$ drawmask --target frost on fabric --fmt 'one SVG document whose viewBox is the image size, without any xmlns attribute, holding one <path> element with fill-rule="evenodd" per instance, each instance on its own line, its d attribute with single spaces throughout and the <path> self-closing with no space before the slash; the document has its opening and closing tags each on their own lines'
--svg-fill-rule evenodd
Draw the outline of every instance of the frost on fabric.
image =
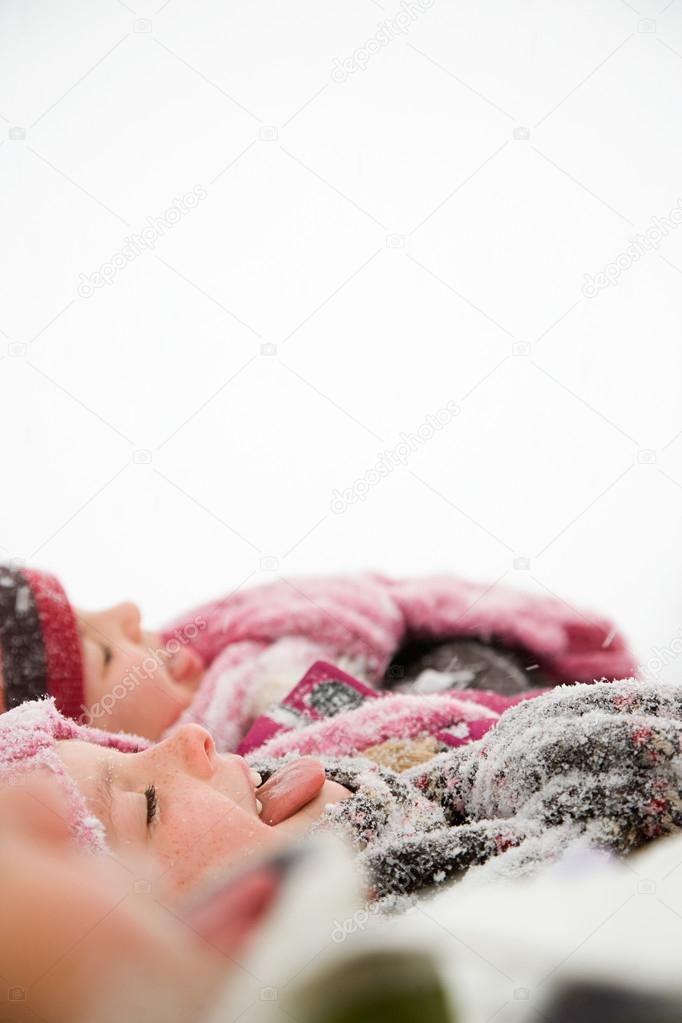
<svg viewBox="0 0 682 1023">
<path fill-rule="evenodd" d="M 473 704 L 459 698 L 455 692 L 428 696 L 396 695 L 366 702 L 356 709 L 311 725 L 298 732 L 291 732 L 275 737 L 265 744 L 260 752 L 266 756 L 276 756 L 295 751 L 301 754 L 327 755 L 331 753 L 343 756 L 396 737 L 408 738 L 435 733 L 454 724 L 483 719 L 496 719 L 497 715 L 479 704 Z"/>
<path fill-rule="evenodd" d="M 383 673 L 402 644 L 415 639 L 437 642 L 467 636 L 485 643 L 492 638 L 511 648 L 521 648 L 544 665 L 552 678 L 588 681 L 603 675 L 616 679 L 634 670 L 634 660 L 625 642 L 609 620 L 571 610 L 562 600 L 471 582 L 447 575 L 395 580 L 371 572 L 344 577 L 302 577 L 236 591 L 187 612 L 163 632 L 163 643 L 182 636 L 187 627 L 200 619 L 205 624 L 193 644 L 209 668 L 181 722 L 199 722 L 210 729 L 220 751 L 233 751 L 254 717 L 280 702 L 316 659 L 331 662 L 373 686 L 381 686 Z"/>
<path fill-rule="evenodd" d="M 351 838 L 374 895 L 387 906 L 404 904 L 403 897 L 456 880 L 476 865 L 504 877 L 525 875 L 578 846 L 624 853 L 682 826 L 682 688 L 630 681 L 559 687 L 546 695 L 510 708 L 483 739 L 447 752 L 400 775 L 358 758 L 323 758 L 328 775 L 354 791 L 352 798 L 328 807 L 318 827 L 332 827 Z"/>
</svg>

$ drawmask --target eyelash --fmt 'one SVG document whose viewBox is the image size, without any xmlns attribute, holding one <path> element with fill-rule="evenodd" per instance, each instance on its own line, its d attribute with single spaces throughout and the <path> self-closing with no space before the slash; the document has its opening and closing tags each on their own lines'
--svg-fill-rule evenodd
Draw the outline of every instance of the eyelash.
<svg viewBox="0 0 682 1023">
<path fill-rule="evenodd" d="M 144 795 L 145 795 L 147 806 L 147 826 L 150 826 L 155 820 L 157 815 L 158 803 L 155 785 L 151 785 L 146 788 Z"/>
<path fill-rule="evenodd" d="M 112 660 L 113 654 L 111 649 L 106 646 L 102 646 L 104 666 L 106 668 Z"/>
</svg>

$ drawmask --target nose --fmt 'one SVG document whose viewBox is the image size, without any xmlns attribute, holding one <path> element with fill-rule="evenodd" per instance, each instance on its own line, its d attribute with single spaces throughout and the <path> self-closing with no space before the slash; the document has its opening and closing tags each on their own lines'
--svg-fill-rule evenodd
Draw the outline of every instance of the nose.
<svg viewBox="0 0 682 1023">
<path fill-rule="evenodd" d="M 135 643 L 140 643 L 142 638 L 141 625 L 141 614 L 137 605 L 131 602 L 125 602 L 116 606 L 113 611 L 117 621 L 126 638 Z"/>
<path fill-rule="evenodd" d="M 181 765 L 183 769 L 194 776 L 207 779 L 213 776 L 216 766 L 216 754 L 214 742 L 209 732 L 201 726 L 194 724 L 187 724 L 178 728 L 173 735 L 159 743 L 154 749 L 156 755 L 165 755 L 171 758 Z"/>
</svg>

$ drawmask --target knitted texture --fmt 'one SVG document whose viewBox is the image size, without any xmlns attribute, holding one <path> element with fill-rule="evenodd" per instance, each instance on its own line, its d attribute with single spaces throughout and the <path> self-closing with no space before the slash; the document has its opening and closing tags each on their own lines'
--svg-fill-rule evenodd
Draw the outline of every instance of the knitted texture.
<svg viewBox="0 0 682 1023">
<path fill-rule="evenodd" d="M 475 637 L 523 649 L 536 660 L 553 682 L 586 682 L 623 677 L 634 673 L 634 660 L 623 638 L 607 619 L 573 609 L 559 599 L 527 593 L 500 586 L 486 586 L 443 575 L 413 579 L 394 579 L 372 573 L 351 576 L 286 580 L 237 592 L 192 610 L 164 631 L 165 642 L 199 617 L 207 623 L 193 644 L 209 667 L 190 708 L 183 715 L 180 722 L 198 722 L 210 729 L 220 750 L 234 750 L 256 716 L 283 698 L 315 660 L 330 660 L 372 686 L 378 686 L 391 660 L 402 644 L 415 639 L 440 640 L 457 636 Z"/>
<path fill-rule="evenodd" d="M 400 773 L 357 755 L 321 755 L 328 777 L 352 790 L 351 798 L 329 806 L 313 828 L 337 831 L 352 843 L 371 892 L 388 909 L 405 905 L 405 899 L 455 880 L 474 866 L 510 876 L 526 875 L 576 844 L 622 854 L 682 828 L 682 687 L 630 680 L 560 687 L 509 708 L 483 738 L 436 755 L 432 760 Z M 59 714 L 50 700 L 28 703 L 0 717 L 0 783 L 20 781 L 23 772 L 46 769 L 55 774 L 69 797 L 72 833 L 82 845 L 96 852 L 106 848 L 103 831 L 63 767 L 54 745 L 61 739 L 78 739 L 131 753 L 147 747 L 145 741 L 77 725 Z M 248 762 L 266 778 L 299 753 L 272 756 L 265 747 L 252 753 Z M 403 697 L 370 700 L 373 707 Z"/>
<path fill-rule="evenodd" d="M 507 710 L 485 738 L 442 754 L 399 775 L 364 761 L 356 761 L 354 777 L 346 760 L 326 760 L 328 775 L 354 790 L 353 798 L 327 808 L 321 825 L 339 830 L 352 840 L 375 896 L 388 900 L 436 887 L 463 875 L 472 866 L 487 864 L 497 872 L 520 876 L 561 855 L 568 847 L 579 843 L 616 853 L 627 853 L 655 838 L 679 830 L 682 825 L 682 686 L 651 685 L 630 679 L 607 684 L 564 686 Z M 432 812 L 425 811 L 423 799 L 432 806 Z M 381 783 L 367 779 L 375 773 Z"/>
<path fill-rule="evenodd" d="M 300 755 L 349 756 L 391 739 L 406 739 L 437 735 L 441 730 L 460 727 L 463 737 L 469 738 L 468 723 L 485 721 L 490 727 L 498 721 L 499 715 L 480 704 L 461 699 L 458 692 L 422 696 L 409 694 L 387 695 L 367 701 L 359 707 L 319 721 L 302 728 L 277 735 L 262 746 L 254 755 L 263 756 L 283 756 L 294 752 Z"/>
<path fill-rule="evenodd" d="M 48 695 L 54 697 L 59 710 L 70 717 L 78 718 L 83 701 L 83 670 L 80 639 L 73 609 L 59 581 L 53 576 L 31 569 L 15 570 L 0 565 L 0 705 L 0 709 L 11 709 L 24 702 Z"/>
<path fill-rule="evenodd" d="M 147 747 L 146 740 L 129 735 L 107 733 L 94 728 L 78 725 L 58 712 L 52 699 L 31 701 L 0 715 L 0 783 L 20 785 L 26 773 L 45 770 L 55 776 L 67 798 L 70 818 L 68 822 L 74 837 L 79 844 L 93 852 L 103 852 L 106 847 L 103 825 L 89 810 L 81 793 L 68 774 L 57 752 L 56 743 L 62 740 L 81 740 L 124 752 L 136 752 Z"/>
</svg>

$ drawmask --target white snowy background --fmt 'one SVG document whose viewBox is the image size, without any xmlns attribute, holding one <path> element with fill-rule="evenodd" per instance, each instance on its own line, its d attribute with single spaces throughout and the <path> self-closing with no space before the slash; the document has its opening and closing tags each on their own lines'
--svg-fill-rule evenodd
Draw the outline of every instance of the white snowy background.
<svg viewBox="0 0 682 1023">
<path fill-rule="evenodd" d="M 583 284 L 626 252 L 631 239 L 682 206 L 682 0 L 485 0 L 400 4 L 392 0 L 261 1 L 173 0 L 3 0 L 0 9 L 0 430 L 2 449 L 0 556 L 56 570 L 81 607 L 136 598 L 151 625 L 214 593 L 271 579 L 370 568 L 398 574 L 442 571 L 549 592 L 613 615 L 630 636 L 643 664 L 663 654 L 666 677 L 679 677 L 682 661 L 670 644 L 682 635 L 682 226 L 669 228 L 651 249 L 590 298 Z M 460 413 L 343 512 L 332 506 L 332 495 L 353 485 L 449 401 Z M 126 243 L 195 189 L 206 196 L 160 233 L 154 246 L 125 261 Z"/>
</svg>

